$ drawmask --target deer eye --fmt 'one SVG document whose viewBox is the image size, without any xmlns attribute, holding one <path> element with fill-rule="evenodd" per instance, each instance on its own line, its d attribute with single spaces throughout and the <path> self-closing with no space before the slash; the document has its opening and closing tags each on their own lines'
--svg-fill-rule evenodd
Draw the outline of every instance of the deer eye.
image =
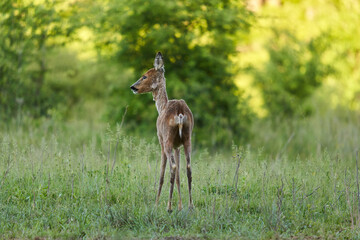
<svg viewBox="0 0 360 240">
<path fill-rule="evenodd" d="M 143 76 L 143 80 L 147 78 L 147 76 Z"/>
</svg>

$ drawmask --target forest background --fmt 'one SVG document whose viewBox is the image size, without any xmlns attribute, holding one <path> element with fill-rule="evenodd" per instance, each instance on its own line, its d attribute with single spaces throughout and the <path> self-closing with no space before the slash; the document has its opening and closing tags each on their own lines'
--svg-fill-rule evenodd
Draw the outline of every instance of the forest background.
<svg viewBox="0 0 360 240">
<path fill-rule="evenodd" d="M 340 125 L 337 130 L 323 123 L 327 121 L 343 123 L 352 117 L 357 118 L 360 106 L 359 54 L 359 1 L 275 1 L 263 2 L 251 1 L 246 4 L 240 1 L 176 1 L 167 3 L 162 1 L 143 2 L 139 1 L 6 1 L 1 4 L 0 71 L 0 117 L 2 123 L 27 118 L 35 121 L 44 118 L 67 122 L 83 120 L 96 126 L 120 123 L 124 115 L 123 127 L 127 132 L 144 137 L 155 136 L 155 121 L 157 116 L 150 94 L 146 96 L 133 96 L 128 87 L 151 67 L 155 51 L 163 51 L 165 62 L 168 94 L 170 98 L 184 98 L 195 115 L 194 145 L 215 150 L 233 144 L 250 144 L 256 147 L 265 146 L 271 141 L 269 150 L 281 147 L 293 133 L 298 145 L 294 150 L 310 148 L 300 145 L 304 144 L 319 148 L 336 147 L 342 144 L 342 139 L 323 137 L 324 132 L 344 130 Z M 309 129 L 305 136 L 312 135 L 304 141 L 301 131 L 305 128 Z M 284 138 L 275 138 L 279 131 Z"/>
</svg>

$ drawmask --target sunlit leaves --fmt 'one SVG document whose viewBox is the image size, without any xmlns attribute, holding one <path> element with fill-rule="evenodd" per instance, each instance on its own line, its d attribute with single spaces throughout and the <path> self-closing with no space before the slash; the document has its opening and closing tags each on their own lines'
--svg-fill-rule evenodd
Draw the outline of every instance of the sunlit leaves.
<svg viewBox="0 0 360 240">
<path fill-rule="evenodd" d="M 234 73 L 230 71 L 232 63 L 229 58 L 235 51 L 235 47 L 239 40 L 237 37 L 241 34 L 248 31 L 252 20 L 251 15 L 239 2 L 227 1 L 202 0 L 190 1 L 172 1 L 168 2 L 159 0 L 149 1 L 139 0 L 135 1 L 110 1 L 109 11 L 103 16 L 104 25 L 111 27 L 102 30 L 106 33 L 119 29 L 122 36 L 119 42 L 119 50 L 116 56 L 120 64 L 126 64 L 135 70 L 135 79 L 152 66 L 152 61 L 157 51 L 162 51 L 165 58 L 165 65 L 169 98 L 184 98 L 194 113 L 197 128 L 195 131 L 199 144 L 213 146 L 219 144 L 229 144 L 232 138 L 244 138 L 248 135 L 247 127 L 249 123 L 249 110 L 241 98 L 236 94 L 237 90 L 232 79 Z M 155 122 L 157 114 L 154 108 L 149 108 L 149 105 L 153 105 L 152 98 L 144 96 L 141 100 L 137 98 L 135 103 L 134 97 L 123 92 L 128 90 L 119 89 L 114 94 L 114 98 L 118 98 L 124 107 L 129 104 L 128 118 L 137 120 L 131 122 L 128 126 L 136 131 L 140 129 L 145 130 L 141 127 L 146 122 Z M 230 129 L 230 131 L 211 131 L 213 141 L 208 141 L 209 129 L 216 126 L 220 129 Z M 113 108 L 109 108 L 110 118 L 118 121 L 123 116 L 113 116 Z"/>
</svg>

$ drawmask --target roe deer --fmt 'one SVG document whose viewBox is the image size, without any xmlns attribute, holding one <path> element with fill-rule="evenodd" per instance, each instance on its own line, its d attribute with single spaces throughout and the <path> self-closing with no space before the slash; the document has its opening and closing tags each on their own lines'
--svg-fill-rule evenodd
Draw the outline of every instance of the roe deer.
<svg viewBox="0 0 360 240">
<path fill-rule="evenodd" d="M 170 179 L 170 192 L 167 210 L 171 212 L 171 205 L 175 176 L 179 197 L 178 209 L 182 210 L 182 204 L 180 190 L 180 178 L 179 174 L 180 160 L 180 148 L 183 144 L 187 165 L 187 170 L 189 197 L 189 209 L 193 209 L 193 205 L 191 191 L 192 175 L 190 163 L 191 159 L 191 138 L 194 122 L 192 113 L 184 100 L 168 100 L 166 89 L 166 82 L 164 74 L 165 70 L 162 55 L 159 51 L 156 55 L 154 63 L 154 67 L 149 70 L 136 82 L 130 87 L 134 94 L 152 92 L 153 96 L 159 116 L 158 116 L 156 125 L 158 138 L 161 146 L 161 171 L 158 191 L 156 198 L 156 206 L 158 204 L 164 180 L 164 176 L 167 160 L 169 160 L 170 170 L 171 174 Z M 175 160 L 173 153 L 173 148 L 175 153 Z"/>
</svg>

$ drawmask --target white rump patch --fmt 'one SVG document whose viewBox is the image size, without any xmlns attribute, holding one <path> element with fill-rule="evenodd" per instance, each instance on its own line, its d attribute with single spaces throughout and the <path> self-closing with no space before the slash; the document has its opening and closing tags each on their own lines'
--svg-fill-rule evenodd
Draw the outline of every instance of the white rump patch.
<svg viewBox="0 0 360 240">
<path fill-rule="evenodd" d="M 184 121 L 186 121 L 187 117 L 180 113 L 178 116 L 174 116 L 175 124 L 177 124 L 179 128 L 179 135 L 181 139 L 182 137 L 182 130 Z"/>
</svg>

